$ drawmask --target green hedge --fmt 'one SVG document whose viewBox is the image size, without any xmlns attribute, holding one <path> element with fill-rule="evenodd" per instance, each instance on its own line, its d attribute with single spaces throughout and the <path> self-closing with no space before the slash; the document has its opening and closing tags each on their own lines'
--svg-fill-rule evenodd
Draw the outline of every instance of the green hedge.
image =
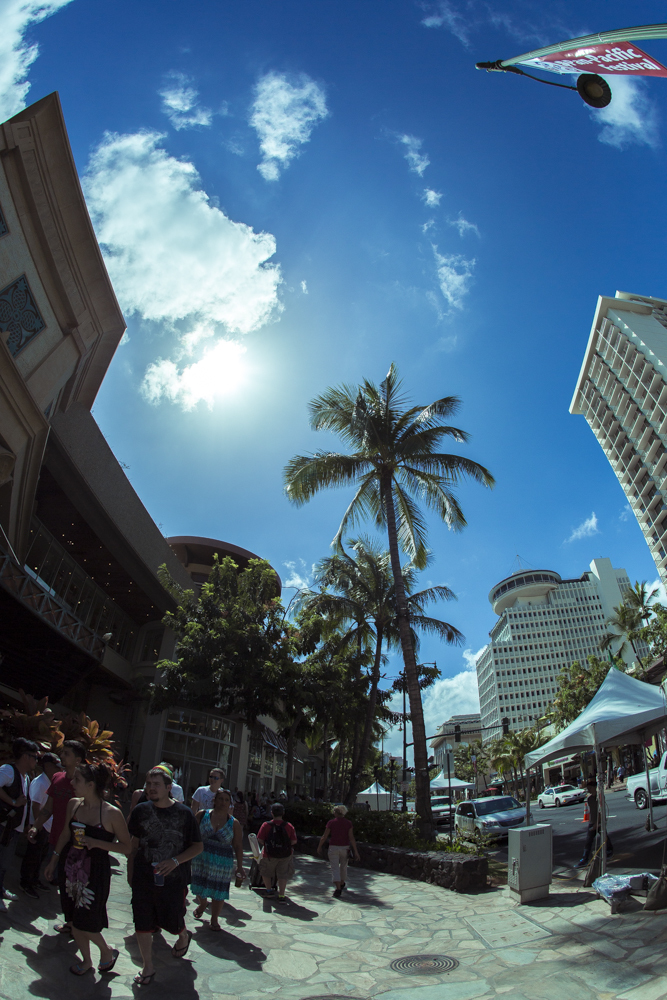
<svg viewBox="0 0 667 1000">
<path fill-rule="evenodd" d="M 353 823 L 353 830 L 356 840 L 360 842 L 425 851 L 449 851 L 449 839 L 428 842 L 419 837 L 414 828 L 415 814 L 389 811 L 369 811 L 351 809 L 347 816 Z M 333 816 L 333 803 L 292 802 L 287 804 L 285 817 L 295 828 L 298 834 L 322 836 L 327 823 Z M 473 847 L 455 840 L 451 849 L 459 853 L 477 853 Z"/>
</svg>

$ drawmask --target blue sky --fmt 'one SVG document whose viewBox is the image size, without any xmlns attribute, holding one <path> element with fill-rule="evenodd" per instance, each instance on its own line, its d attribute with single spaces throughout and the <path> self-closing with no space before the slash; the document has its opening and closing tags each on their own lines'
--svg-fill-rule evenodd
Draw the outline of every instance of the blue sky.
<svg viewBox="0 0 667 1000">
<path fill-rule="evenodd" d="M 414 3 L 409 0 L 244 0 L 172 0 L 0 0 L 0 119 L 54 90 L 59 90 L 77 166 L 128 327 L 93 411 L 139 495 L 165 534 L 207 535 L 229 540 L 269 558 L 288 585 L 308 581 L 312 564 L 325 555 L 350 495 L 344 491 L 320 497 L 303 509 L 291 509 L 282 492 L 282 468 L 292 455 L 333 443 L 308 429 L 307 400 L 331 384 L 381 378 L 395 360 L 411 397 L 423 403 L 451 393 L 463 399 L 457 422 L 473 435 L 463 452 L 490 467 L 498 482 L 493 492 L 468 484 L 460 492 L 469 527 L 457 536 L 431 521 L 432 564 L 423 582 L 448 583 L 460 599 L 441 610 L 467 637 L 462 650 L 424 642 L 421 659 L 437 661 L 444 675 L 426 701 L 428 727 L 476 706 L 475 658 L 494 620 L 486 595 L 496 582 L 523 564 L 579 576 L 593 557 L 608 556 L 634 579 L 656 579 L 654 564 L 611 469 L 584 420 L 567 413 L 598 296 L 620 289 L 665 298 L 665 80 L 613 80 L 614 102 L 603 112 L 590 111 L 574 93 L 475 70 L 475 61 L 503 58 L 566 38 L 637 23 L 637 4 L 611 1 L 579 3 L 480 0 Z M 641 22 L 660 22 L 665 4 L 643 0 Z M 667 42 L 645 43 L 646 50 L 667 64 Z"/>
</svg>

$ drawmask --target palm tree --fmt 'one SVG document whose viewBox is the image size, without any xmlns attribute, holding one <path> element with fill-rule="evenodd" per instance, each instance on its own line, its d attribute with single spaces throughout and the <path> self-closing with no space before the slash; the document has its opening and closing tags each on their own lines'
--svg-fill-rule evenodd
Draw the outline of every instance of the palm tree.
<svg viewBox="0 0 667 1000">
<path fill-rule="evenodd" d="M 617 656 L 622 656 L 628 651 L 628 643 L 632 649 L 640 667 L 643 665 L 635 647 L 634 640 L 638 631 L 642 626 L 642 613 L 638 607 L 625 602 L 613 609 L 614 613 L 605 623 L 608 629 L 613 629 L 601 637 L 599 644 L 602 651 L 610 650 L 615 643 L 619 643 L 616 652 Z"/>
<path fill-rule="evenodd" d="M 362 537 L 347 542 L 354 555 L 344 551 L 322 560 L 317 567 L 316 580 L 327 589 L 319 593 L 308 592 L 301 600 L 301 606 L 327 617 L 334 627 L 349 623 L 348 640 L 368 644 L 374 648 L 364 728 L 353 748 L 350 781 L 346 797 L 347 805 L 353 802 L 359 789 L 359 779 L 365 768 L 371 743 L 373 724 L 375 720 L 384 644 L 388 647 L 398 646 L 399 640 L 396 618 L 395 587 L 391 570 L 389 553 L 367 538 Z M 416 574 L 410 563 L 401 572 L 407 597 L 414 648 L 418 649 L 418 631 L 430 633 L 451 644 L 460 644 L 463 637 L 454 626 L 426 614 L 427 605 L 443 600 L 453 600 L 455 596 L 447 586 L 435 586 L 413 594 Z"/>
<path fill-rule="evenodd" d="M 372 518 L 376 526 L 386 528 L 396 596 L 396 612 L 410 701 L 413 730 L 418 811 L 423 835 L 433 836 L 428 774 L 428 755 L 415 652 L 411 632 L 407 596 L 401 572 L 401 548 L 418 570 L 427 563 L 426 526 L 422 506 L 434 510 L 452 530 L 460 530 L 467 524 L 456 495 L 456 488 L 466 477 L 490 487 L 495 484 L 491 473 L 478 463 L 458 455 L 447 454 L 438 450 L 443 438 L 451 438 L 459 444 L 469 440 L 466 432 L 442 422 L 457 411 L 461 401 L 455 396 L 442 397 L 428 406 L 407 406 L 394 364 L 379 387 L 366 379 L 359 387 L 345 386 L 330 388 L 310 402 L 310 418 L 313 429 L 335 431 L 352 450 L 349 454 L 327 451 L 292 458 L 285 470 L 286 492 L 292 503 L 303 505 L 322 489 L 356 484 L 355 494 L 344 515 L 335 539 L 338 546 L 347 529 L 358 520 Z"/>
<path fill-rule="evenodd" d="M 640 583 L 636 581 L 633 587 L 624 599 L 624 604 L 629 607 L 638 612 L 641 619 L 646 624 L 652 615 L 652 605 L 659 592 L 658 588 L 653 588 L 649 594 L 646 580 Z"/>
</svg>

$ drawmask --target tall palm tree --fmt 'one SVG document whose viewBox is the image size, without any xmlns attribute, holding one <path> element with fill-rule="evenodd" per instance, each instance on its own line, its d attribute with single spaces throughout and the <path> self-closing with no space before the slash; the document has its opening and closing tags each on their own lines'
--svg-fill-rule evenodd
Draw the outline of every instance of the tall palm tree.
<svg viewBox="0 0 667 1000">
<path fill-rule="evenodd" d="M 357 639 L 373 646 L 373 659 L 364 728 L 359 740 L 355 741 L 346 804 L 353 803 L 359 788 L 359 779 L 366 766 L 377 708 L 377 700 L 384 646 L 391 648 L 399 645 L 400 638 L 397 626 L 395 589 L 388 552 L 366 537 L 347 541 L 354 555 L 342 551 L 322 560 L 317 566 L 316 581 L 326 588 L 320 593 L 310 592 L 301 599 L 302 606 L 329 618 L 335 627 L 349 623 L 349 641 Z M 415 593 L 416 572 L 410 563 L 400 570 L 406 593 L 414 648 L 418 650 L 420 632 L 427 632 L 450 644 L 459 644 L 464 640 L 461 634 L 453 625 L 426 614 L 428 605 L 456 597 L 447 586 L 434 586 Z"/>
<path fill-rule="evenodd" d="M 443 453 L 439 448 L 444 437 L 461 444 L 469 439 L 465 432 L 443 422 L 457 411 L 461 401 L 455 396 L 442 397 L 428 406 L 407 406 L 394 364 L 379 387 L 367 379 L 358 387 L 344 385 L 328 389 L 309 403 L 311 427 L 336 433 L 352 449 L 350 454 L 328 451 L 293 458 L 284 470 L 288 499 L 301 506 L 322 489 L 356 484 L 356 492 L 346 511 L 336 535 L 337 544 L 355 521 L 370 517 L 378 527 L 386 528 L 396 595 L 396 611 L 409 694 L 413 729 L 418 811 L 423 835 L 431 837 L 433 831 L 429 789 L 428 755 L 415 652 L 411 632 L 407 596 L 401 572 L 401 548 L 417 569 L 425 567 L 428 555 L 423 505 L 432 510 L 454 531 L 467 525 L 455 489 L 466 477 L 490 487 L 495 484 L 491 473 L 479 464 L 462 456 Z"/>
</svg>

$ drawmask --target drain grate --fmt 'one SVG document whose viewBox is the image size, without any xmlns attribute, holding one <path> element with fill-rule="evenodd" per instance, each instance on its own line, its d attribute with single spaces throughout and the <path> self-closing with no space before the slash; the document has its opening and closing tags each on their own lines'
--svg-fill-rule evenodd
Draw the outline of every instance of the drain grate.
<svg viewBox="0 0 667 1000">
<path fill-rule="evenodd" d="M 392 970 L 407 975 L 435 975 L 449 972 L 459 967 L 459 962 L 455 959 L 448 956 L 434 955 L 413 955 L 394 960 L 390 966 Z"/>
</svg>

